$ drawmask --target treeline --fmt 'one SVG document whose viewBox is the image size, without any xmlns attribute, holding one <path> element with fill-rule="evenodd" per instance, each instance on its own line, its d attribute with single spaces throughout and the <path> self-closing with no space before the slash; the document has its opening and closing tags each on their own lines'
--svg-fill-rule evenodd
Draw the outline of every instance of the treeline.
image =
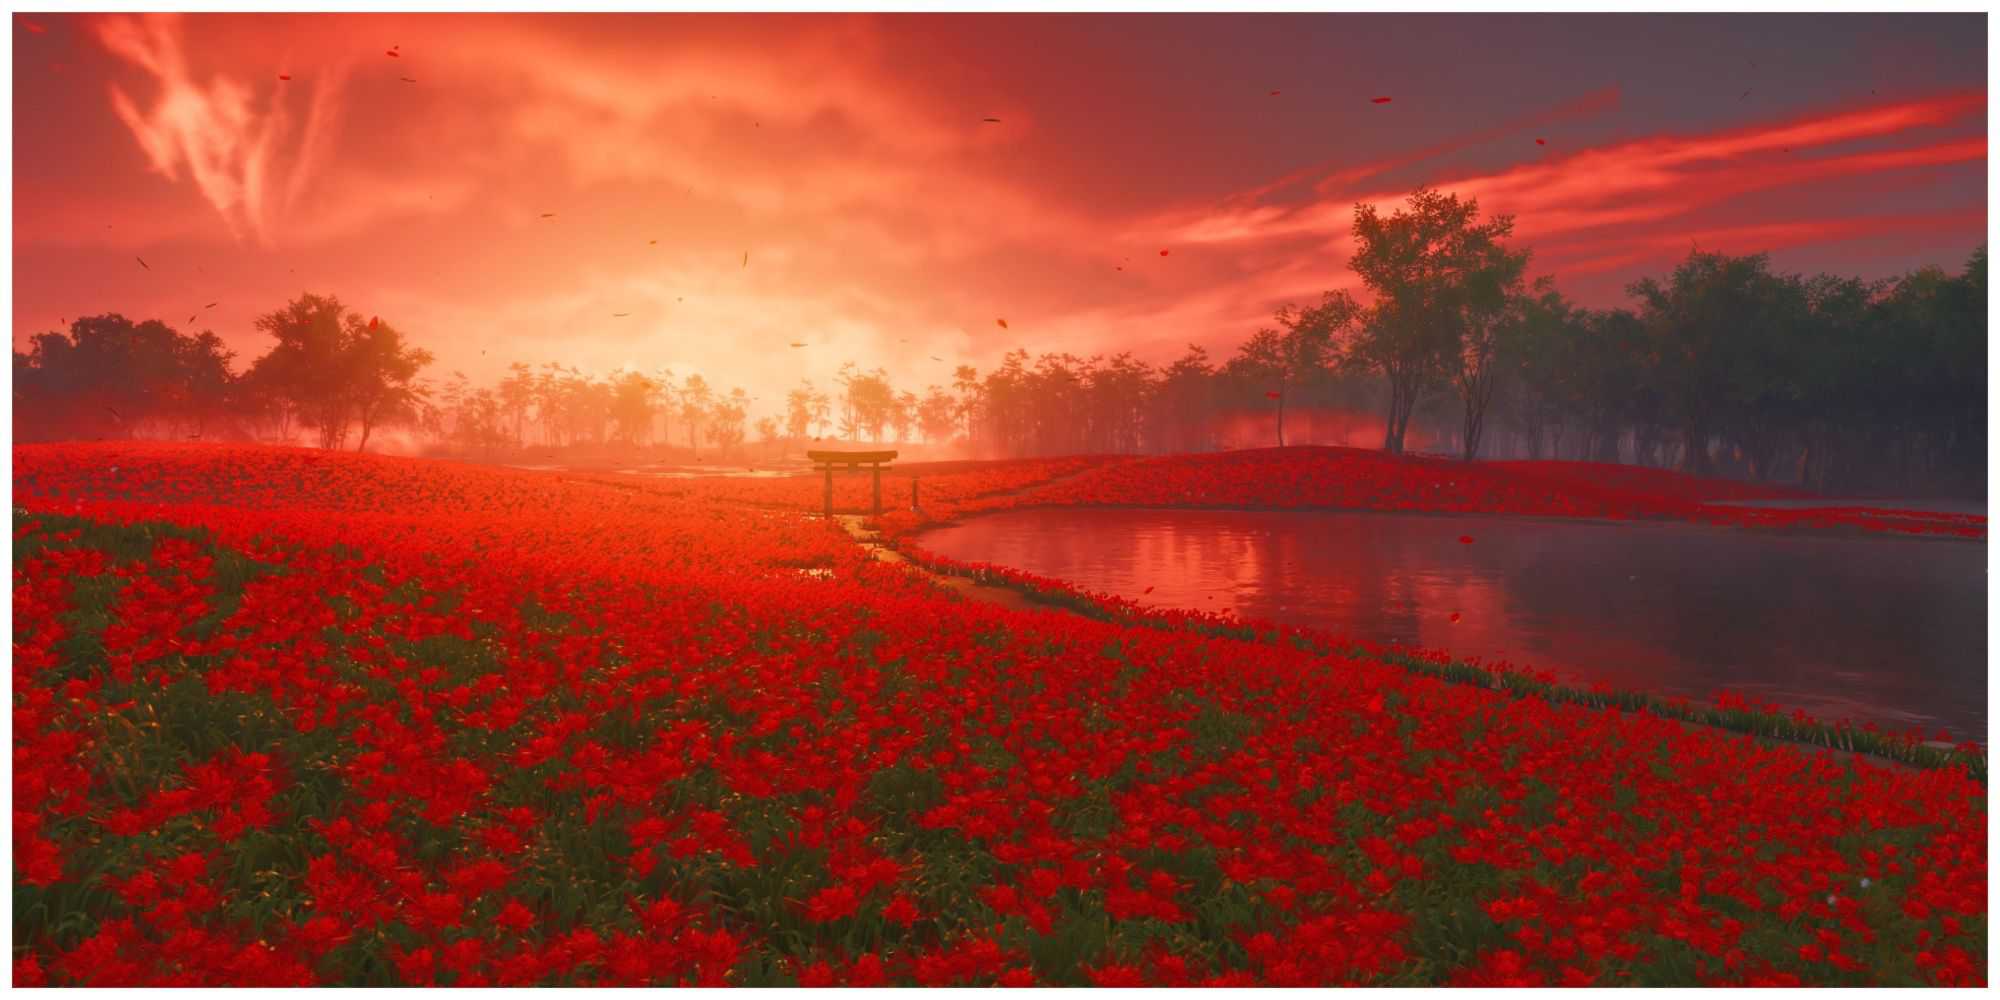
<svg viewBox="0 0 2000 1000">
<path fill-rule="evenodd" d="M 1885 281 L 1773 273 L 1766 255 L 1733 256 L 1694 250 L 1668 275 L 1631 283 L 1629 306 L 1594 311 L 1569 302 L 1547 277 L 1527 280 L 1528 251 L 1510 246 L 1512 217 L 1480 218 L 1476 202 L 1421 189 L 1390 216 L 1357 206 L 1350 264 L 1371 301 L 1336 291 L 1310 307 L 1286 307 L 1219 364 L 1198 346 L 1165 366 L 1150 366 L 1122 354 L 1108 358 L 1012 353 L 983 378 L 961 368 L 956 382 L 968 435 L 981 453 L 1013 455 L 1108 451 L 1187 451 L 1214 448 L 1251 413 L 1268 419 L 1270 444 L 1305 443 L 1287 432 L 1287 414 L 1375 411 L 1384 449 L 1400 453 L 1413 426 L 1460 457 L 1524 457 L 1618 462 L 1802 484 L 1821 490 L 1915 490 L 1984 495 L 1986 440 L 1986 251 L 1982 245 L 1956 275 L 1933 267 Z"/>
<path fill-rule="evenodd" d="M 1547 277 L 1528 279 L 1529 251 L 1511 245 L 1512 217 L 1481 218 L 1476 202 L 1421 189 L 1391 215 L 1358 205 L 1349 264 L 1368 299 L 1333 291 L 1311 306 L 1286 306 L 1223 359 L 1197 346 L 1159 366 L 1132 357 L 1010 352 L 987 373 L 959 365 L 950 385 L 899 390 L 886 370 L 845 365 L 826 390 L 804 380 L 753 426 L 767 458 L 814 439 L 948 445 L 982 457 L 1177 451 L 1324 441 L 1332 417 L 1347 444 L 1362 413 L 1385 449 L 1400 453 L 1408 441 L 1464 457 L 1526 457 L 1619 462 L 1804 484 L 1820 490 L 1914 490 L 1984 495 L 1986 437 L 1986 252 L 1981 246 L 1957 274 L 1932 267 L 1885 281 L 1773 273 L 1768 258 L 1693 251 L 1669 274 L 1632 283 L 1626 307 L 1587 310 L 1567 300 Z M 496 385 L 474 386 L 460 373 L 434 382 L 418 376 L 432 358 L 385 322 L 348 311 L 334 298 L 308 295 L 255 322 L 276 343 L 238 376 L 219 338 L 110 315 L 77 320 L 66 333 L 40 333 L 15 359 L 16 437 L 213 436 L 290 440 L 304 427 L 322 447 L 365 446 L 378 428 L 397 425 L 444 449 L 493 457 L 530 448 L 663 447 L 743 453 L 755 396 L 668 371 L 589 374 L 563 364 L 514 364 Z"/>
<path fill-rule="evenodd" d="M 742 388 L 719 390 L 698 373 L 676 380 L 672 372 L 624 370 L 601 376 L 552 361 L 535 366 L 517 362 L 509 366 L 509 374 L 492 387 L 475 387 L 459 372 L 435 387 L 436 405 L 425 412 L 420 428 L 435 439 L 486 454 L 531 448 L 558 449 L 616 446 L 645 447 L 683 443 L 698 456 L 703 443 L 725 452 L 735 452 L 746 439 L 746 424 L 752 398 Z M 775 435 L 775 422 L 769 417 L 758 422 L 767 439 Z"/>
<path fill-rule="evenodd" d="M 353 439 L 360 450 L 378 428 L 416 420 L 427 395 L 416 376 L 433 359 L 389 324 L 346 310 L 337 299 L 309 294 L 255 321 L 256 329 L 275 338 L 271 348 L 239 374 L 232 369 L 235 356 L 212 331 L 186 335 L 155 319 L 136 323 L 118 314 L 80 318 L 65 331 L 34 334 L 28 352 L 13 352 L 16 439 L 133 437 L 248 438 L 271 435 L 285 441 L 309 427 L 318 446 L 337 449 Z"/>
<path fill-rule="evenodd" d="M 613 444 L 650 445 L 682 432 L 690 449 L 704 442 L 731 450 L 743 441 L 750 400 L 743 389 L 715 390 L 697 374 L 675 383 L 670 373 L 594 376 L 560 364 L 510 366 L 510 374 L 492 387 L 475 387 L 458 371 L 434 382 L 421 374 L 434 360 L 429 352 L 413 345 L 390 323 L 349 310 L 336 297 L 308 294 L 255 321 L 255 329 L 274 338 L 268 351 L 237 373 L 234 355 L 213 332 L 183 333 L 156 319 L 137 323 L 118 314 L 79 318 L 65 331 L 40 333 L 13 356 L 15 439 L 163 438 L 261 440 L 363 450 L 384 427 L 413 433 L 427 446 L 489 456 L 523 448 Z M 768 437 L 776 437 L 775 421 L 766 420 Z"/>
</svg>

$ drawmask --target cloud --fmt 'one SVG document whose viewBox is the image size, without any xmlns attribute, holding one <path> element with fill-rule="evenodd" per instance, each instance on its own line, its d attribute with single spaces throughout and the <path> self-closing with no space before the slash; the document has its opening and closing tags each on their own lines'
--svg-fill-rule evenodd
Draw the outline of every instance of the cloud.
<svg viewBox="0 0 2000 1000">
<path fill-rule="evenodd" d="M 1615 289 L 1636 269 L 1669 264 L 1690 242 L 1752 250 L 1851 241 L 1875 227 L 1901 241 L 1983 229 L 1983 202 L 1962 209 L 1927 194 L 1884 205 L 1845 196 L 1984 162 L 1983 92 L 1951 91 L 1644 134 L 1632 110 L 1661 100 L 1631 80 L 1494 117 L 1370 110 L 1350 156 L 1298 166 L 1319 143 L 1276 132 L 1281 107 L 1255 88 L 1255 114 L 1213 100 L 1196 70 L 1159 80 L 1112 61 L 1066 59 L 1041 41 L 1061 25 L 1010 19 L 1014 48 L 952 48 L 935 23 L 876 17 L 452 16 L 445 15 L 78 16 L 117 82 L 78 93 L 53 86 L 34 95 L 45 137 L 61 113 L 106 129 L 110 146 L 16 142 L 42 158 L 16 180 L 17 330 L 92 308 L 185 317 L 188 284 L 242 312 L 217 317 L 218 330 L 249 355 L 265 346 L 248 321 L 310 287 L 406 326 L 439 354 L 438 368 L 491 379 L 512 360 L 674 367 L 772 399 L 803 375 L 825 381 L 843 360 L 890 367 L 903 383 L 944 382 L 960 360 L 988 367 L 1008 348 L 1169 358 L 1194 341 L 1222 356 L 1284 304 L 1356 283 L 1344 265 L 1354 203 L 1394 206 L 1421 180 L 1517 217 L 1518 237 L 1566 289 Z M 126 161 L 84 152 L 135 147 L 165 184 L 137 184 Z M 1047 71 L 1024 79 L 1019 52 L 1047 52 Z"/>
<path fill-rule="evenodd" d="M 1424 180 L 1433 187 L 1479 201 L 1484 213 L 1516 216 L 1515 239 L 1536 250 L 1536 271 L 1591 274 L 1665 260 L 1692 239 L 1725 237 L 1745 251 L 1851 238 L 1873 226 L 1934 231 L 1983 221 L 1984 207 L 1906 217 L 1870 212 L 1870 205 L 1816 205 L 1843 218 L 1767 219 L 1739 225 L 1719 225 L 1711 218 L 1748 196 L 1900 171 L 1982 162 L 1987 154 L 1985 136 L 1930 140 L 1920 130 L 1942 126 L 1975 124 L 1984 116 L 1984 93 L 1951 92 L 1909 101 L 1811 114 L 1741 128 L 1619 141 L 1483 173 L 1435 173 Z M 1367 203 L 1392 212 L 1409 191 L 1368 185 L 1369 177 L 1517 130 L 1513 125 L 1458 138 L 1355 169 L 1323 164 L 1318 175 L 1297 172 L 1222 200 L 1217 207 L 1199 205 L 1163 212 L 1144 223 L 1163 240 L 1206 245 L 1219 254 L 1245 255 L 1274 252 L 1289 258 L 1314 245 L 1344 252 L 1354 204 Z M 1243 295 L 1273 304 L 1310 298 L 1318 287 L 1341 287 L 1327 276 L 1278 267 L 1247 280 Z M 1615 94 L 1599 93 L 1569 105 L 1566 113 L 1579 114 L 1615 105 Z M 1310 189 L 1311 197 L 1287 203 L 1275 199 L 1286 190 Z"/>
<path fill-rule="evenodd" d="M 325 155 L 338 116 L 340 73 L 319 73 L 302 86 L 308 93 L 303 123 L 298 125 L 278 86 L 263 94 L 246 82 L 219 73 L 205 84 L 195 80 L 183 48 L 180 16 L 162 15 L 98 17 L 92 24 L 103 47 L 150 75 L 158 93 L 146 109 L 118 83 L 109 84 L 110 103 L 116 115 L 130 130 L 155 171 L 174 181 L 185 171 L 236 236 L 247 234 L 267 244 L 290 208 L 300 199 Z"/>
</svg>

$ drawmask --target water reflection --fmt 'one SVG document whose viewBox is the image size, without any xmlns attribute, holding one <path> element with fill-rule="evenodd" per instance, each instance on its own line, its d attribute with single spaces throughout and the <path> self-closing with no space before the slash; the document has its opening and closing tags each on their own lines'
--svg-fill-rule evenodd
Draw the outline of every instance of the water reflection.
<svg viewBox="0 0 2000 1000">
<path fill-rule="evenodd" d="M 1568 522 L 1509 518 L 1286 512 L 1050 509 L 991 515 L 925 535 L 922 544 L 945 556 L 1008 566 L 1140 601 L 1308 624 L 1370 639 L 1446 649 L 1460 656 L 1546 667 L 1563 678 L 1704 699 L 1726 687 L 1820 715 L 1985 738 L 1985 548 L 1983 543 L 1902 538 L 1785 536 L 1682 524 Z"/>
</svg>

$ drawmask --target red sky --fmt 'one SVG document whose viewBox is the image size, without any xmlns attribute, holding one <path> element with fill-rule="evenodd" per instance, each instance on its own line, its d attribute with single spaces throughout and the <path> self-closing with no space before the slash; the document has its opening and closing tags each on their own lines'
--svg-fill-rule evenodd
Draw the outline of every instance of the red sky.
<svg viewBox="0 0 2000 1000">
<path fill-rule="evenodd" d="M 1986 234 L 1984 16 L 983 15 L 979 16 L 409 15 L 28 15 L 14 19 L 14 343 L 80 315 L 112 311 L 216 331 L 247 359 L 266 349 L 250 320 L 309 289 L 395 323 L 453 368 L 487 381 L 512 360 L 671 369 L 750 389 L 767 413 L 800 376 L 825 381 L 843 360 L 887 367 L 904 388 L 948 382 L 954 363 L 988 366 L 1008 347 L 1168 358 L 1192 341 L 1226 353 L 1283 304 L 1349 285 L 1346 227 L 1356 201 L 1392 202 L 1426 182 L 1517 217 L 1517 237 L 1566 292 L 1592 305 L 1617 304 L 1631 278 L 1667 268 L 1689 248 L 1772 252 L 1780 269 L 1886 276 L 1931 263 L 1955 269 Z"/>
</svg>

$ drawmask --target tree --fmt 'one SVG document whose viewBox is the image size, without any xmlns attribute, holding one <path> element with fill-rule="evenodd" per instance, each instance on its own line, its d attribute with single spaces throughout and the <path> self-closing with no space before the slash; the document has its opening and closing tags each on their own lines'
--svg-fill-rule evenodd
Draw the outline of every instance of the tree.
<svg viewBox="0 0 2000 1000">
<path fill-rule="evenodd" d="M 638 371 L 627 371 L 618 376 L 612 387 L 612 415 L 619 428 L 619 436 L 628 444 L 645 444 L 650 437 L 654 407 L 658 386 L 650 377 Z"/>
<path fill-rule="evenodd" d="M 372 318 L 364 327 L 357 316 L 351 316 L 345 360 L 345 392 L 351 400 L 351 410 L 362 429 L 357 451 L 363 451 L 375 426 L 416 420 L 425 393 L 416 382 L 417 374 L 434 359 L 429 351 L 406 344 L 401 334 L 386 323 Z"/>
<path fill-rule="evenodd" d="M 690 374 L 686 378 L 680 391 L 681 415 L 686 425 L 690 451 L 698 456 L 697 433 L 703 421 L 708 418 L 713 395 L 712 391 L 700 374 Z"/>
<path fill-rule="evenodd" d="M 941 386 L 931 385 L 917 407 L 916 416 L 918 426 L 926 442 L 934 444 L 950 440 L 958 428 L 957 403 Z"/>
<path fill-rule="evenodd" d="M 1462 405 L 1462 459 L 1472 461 L 1477 455 L 1485 426 L 1485 416 L 1499 382 L 1503 354 L 1515 346 L 1509 335 L 1522 332 L 1528 301 L 1520 282 L 1529 256 L 1527 251 L 1511 251 L 1496 242 L 1483 247 L 1483 258 L 1466 272 L 1458 314 L 1462 340 L 1452 358 L 1454 383 Z M 1537 295 L 1555 295 L 1552 278 L 1544 278 L 1536 284 Z"/>
<path fill-rule="evenodd" d="M 775 417 L 765 416 L 758 419 L 755 426 L 758 433 L 760 442 L 766 446 L 765 453 L 769 457 L 772 445 L 779 444 L 781 433 L 780 425 Z"/>
<path fill-rule="evenodd" d="M 1513 219 L 1504 215 L 1479 223 L 1477 202 L 1420 188 L 1408 198 L 1407 207 L 1384 219 L 1373 205 L 1361 204 L 1355 207 L 1353 230 L 1358 246 L 1348 264 L 1375 298 L 1364 322 L 1342 344 L 1340 362 L 1344 368 L 1380 373 L 1389 380 L 1390 394 L 1384 450 L 1401 454 L 1409 420 L 1424 390 L 1460 355 L 1469 319 L 1495 282 L 1493 271 L 1515 266 L 1498 242 L 1512 233 Z"/>
<path fill-rule="evenodd" d="M 533 378 L 526 363 L 515 362 L 509 365 L 509 375 L 499 383 L 496 389 L 496 398 L 510 428 L 512 442 L 517 448 L 522 446 L 525 421 L 529 409 L 534 399 Z"/>
<path fill-rule="evenodd" d="M 1276 387 L 1264 391 L 1276 401 L 1276 433 L 1278 446 L 1283 447 L 1285 407 L 1293 385 L 1321 374 L 1328 366 L 1337 336 L 1346 333 L 1361 309 L 1346 292 L 1328 292 L 1319 305 L 1303 310 L 1288 304 L 1277 312 L 1278 329 L 1262 328 L 1244 343 L 1224 371 L 1254 383 Z"/>
<path fill-rule="evenodd" d="M 809 406 L 813 425 L 818 428 L 821 436 L 825 434 L 826 427 L 830 419 L 831 411 L 831 398 L 825 393 L 816 389 L 810 393 Z"/>
<path fill-rule="evenodd" d="M 1156 449 L 1180 451 L 1203 451 L 1212 446 L 1212 424 L 1216 416 L 1217 374 L 1205 348 L 1190 343 L 1186 353 L 1161 372 L 1149 396 L 1150 404 L 1147 425 L 1149 444 Z"/>
<path fill-rule="evenodd" d="M 802 379 L 800 386 L 791 389 L 787 395 L 786 431 L 795 439 L 804 439 L 814 421 L 814 400 L 815 394 L 811 381 Z"/>
<path fill-rule="evenodd" d="M 1658 363 L 1650 374 L 1662 392 L 1669 416 L 1682 431 L 1684 471 L 1707 476 L 1713 471 L 1712 444 L 1718 426 L 1741 418 L 1727 411 L 1740 408 L 1732 395 L 1732 384 L 1741 386 L 1734 368 L 1756 355 L 1750 337 L 1775 321 L 1779 279 L 1768 272 L 1768 258 L 1761 254 L 1737 257 L 1695 250 L 1676 268 L 1664 283 L 1649 277 L 1633 283 L 1628 290 L 1641 303 L 1640 315 L 1655 346 Z M 1776 373 L 1758 372 L 1751 377 L 1767 380 Z"/>
<path fill-rule="evenodd" d="M 894 431 L 899 444 L 905 441 L 915 420 L 919 399 L 913 392 L 901 391 L 895 395 L 889 414 L 889 424 Z"/>
<path fill-rule="evenodd" d="M 749 400 L 744 389 L 733 387 L 728 394 L 715 400 L 709 412 L 709 439 L 725 454 L 732 452 L 740 446 L 746 436 L 745 423 Z"/>
<path fill-rule="evenodd" d="M 889 383 L 886 371 L 879 368 L 866 374 L 847 372 L 844 381 L 846 409 L 849 415 L 849 433 L 866 430 L 871 441 L 880 442 L 884 425 L 891 423 L 896 405 L 896 395 Z"/>
<path fill-rule="evenodd" d="M 206 435 L 212 421 L 224 418 L 234 402 L 236 378 L 231 369 L 234 355 L 213 332 L 204 330 L 200 335 L 179 337 L 175 351 L 177 364 L 175 397 L 184 416 L 193 423 L 192 437 L 200 438 Z"/>
<path fill-rule="evenodd" d="M 421 396 L 415 377 L 432 359 L 429 352 L 407 345 L 399 331 L 375 317 L 366 321 L 344 308 L 337 298 L 308 293 L 254 322 L 257 329 L 274 337 L 278 343 L 254 364 L 247 378 L 271 399 L 297 413 L 316 428 L 321 448 L 333 449 L 343 445 L 350 425 L 358 420 L 362 426 L 361 448 L 378 424 L 410 418 Z"/>
<path fill-rule="evenodd" d="M 117 436 L 202 434 L 208 423 L 239 401 L 231 354 L 212 332 L 184 335 L 155 319 L 137 323 L 117 314 L 79 318 L 67 330 L 35 334 L 29 352 L 14 352 L 16 437 Z"/>
<path fill-rule="evenodd" d="M 336 298 L 308 293 L 279 310 L 255 319 L 254 328 L 275 338 L 277 343 L 253 364 L 247 378 L 272 401 L 317 429 L 321 448 L 335 448 L 351 418 L 351 402 L 345 391 L 346 366 L 343 359 L 350 334 L 346 310 Z"/>
<path fill-rule="evenodd" d="M 957 365 L 954 372 L 954 387 L 958 397 L 958 414 L 964 425 L 965 433 L 969 442 L 973 435 L 973 420 L 979 401 L 982 388 L 975 367 L 967 365 Z"/>
</svg>

